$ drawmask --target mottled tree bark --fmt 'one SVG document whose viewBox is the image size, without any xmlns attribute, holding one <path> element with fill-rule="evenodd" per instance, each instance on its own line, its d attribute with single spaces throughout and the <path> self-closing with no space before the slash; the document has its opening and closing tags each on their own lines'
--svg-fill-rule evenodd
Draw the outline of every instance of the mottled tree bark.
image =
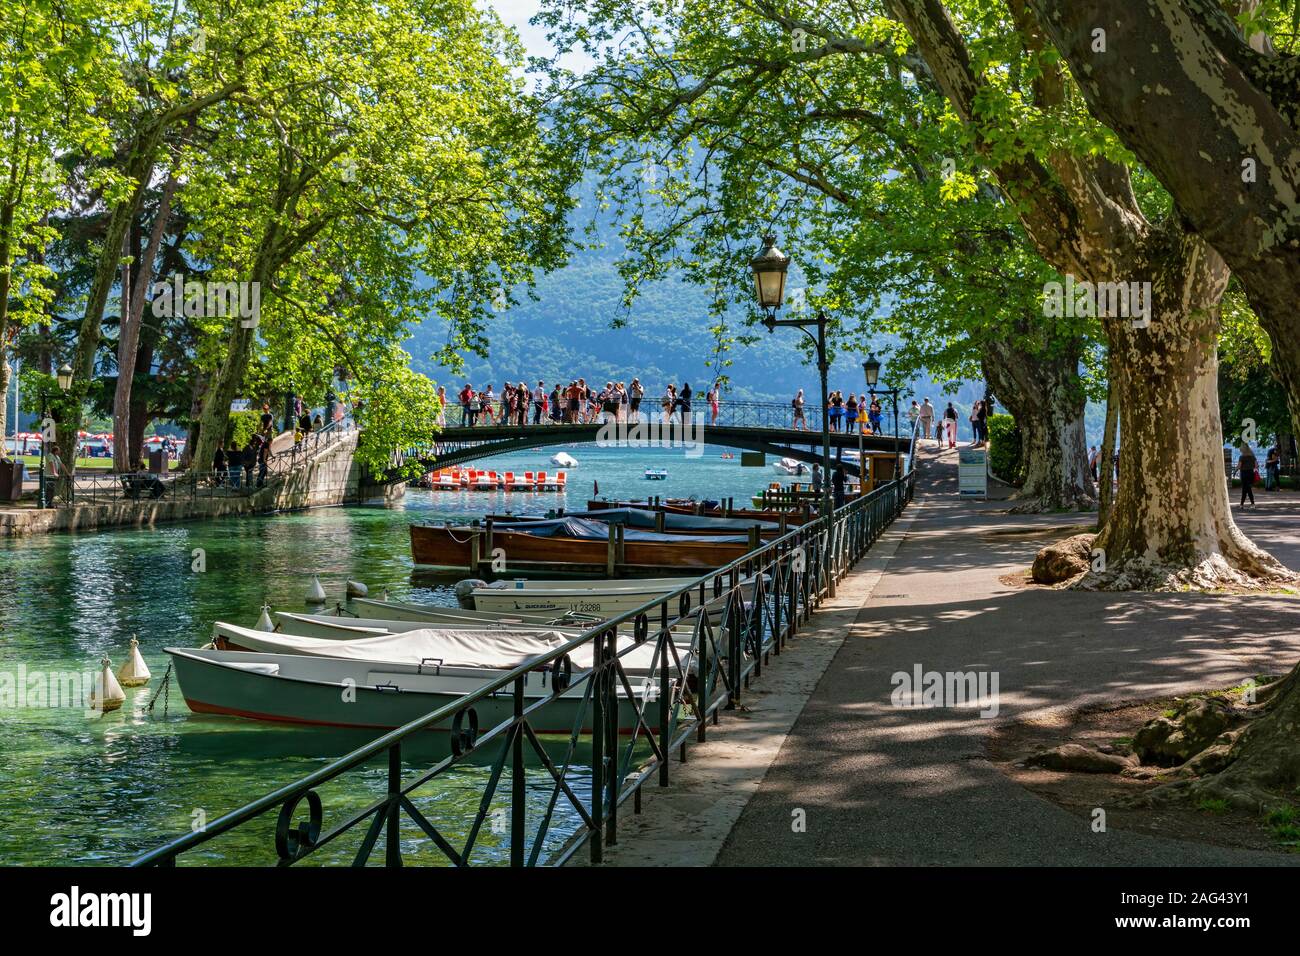
<svg viewBox="0 0 1300 956">
<path fill-rule="evenodd" d="M 114 469 L 119 472 L 131 469 L 141 446 L 132 444 L 131 397 L 142 323 L 154 275 L 154 265 L 171 213 L 171 202 L 177 183 L 174 172 L 169 175 L 163 188 L 148 242 L 135 264 L 135 277 L 127 296 L 127 278 L 123 279 L 124 298 L 128 305 L 123 311 L 119 333 L 118 356 L 118 376 L 113 403 Z"/>
<path fill-rule="evenodd" d="M 1243 37 L 1219 0 L 1032 0 L 1038 19 L 1065 56 L 1093 113 L 1122 139 L 1166 187 L 1193 228 L 1220 253 L 1238 279 L 1272 342 L 1276 370 L 1285 388 L 1295 431 L 1300 432 L 1300 182 L 1300 57 L 1274 57 L 1267 42 Z M 1105 50 L 1098 50 L 1096 30 L 1104 30 Z"/>
<path fill-rule="evenodd" d="M 1272 587 L 1293 576 L 1241 534 L 1232 520 L 1221 463 L 1215 345 L 1218 328 L 1218 305 L 1229 276 L 1223 260 L 1173 214 L 1152 223 L 1136 200 L 1127 167 L 1104 158 L 1055 149 L 1044 156 L 1009 156 L 993 147 L 977 102 L 985 83 L 941 0 L 890 0 L 954 109 L 971 132 L 1039 253 L 1059 271 L 1085 281 L 1151 285 L 1149 324 L 1134 312 L 1105 315 L 1103 321 L 1110 349 L 1120 367 L 1118 394 L 1122 425 L 1119 491 L 1098 545 L 1106 551 L 1106 571 L 1085 574 L 1081 586 L 1124 588 L 1241 585 Z M 1065 83 L 1059 67 L 1044 60 L 1044 73 L 1034 84 L 1035 100 L 1047 109 L 1061 105 Z M 1026 50 L 1042 50 L 1043 37 L 1023 4 L 1011 3 Z"/>
<path fill-rule="evenodd" d="M 1012 510 L 1021 513 L 1090 509 L 1096 504 L 1087 459 L 1084 409 L 1086 400 L 1078 372 L 1079 356 L 1074 348 L 1055 355 L 1032 354 L 1008 341 L 989 342 L 983 366 L 992 390 L 1012 414 L 1021 433 L 1026 474 Z"/>
</svg>

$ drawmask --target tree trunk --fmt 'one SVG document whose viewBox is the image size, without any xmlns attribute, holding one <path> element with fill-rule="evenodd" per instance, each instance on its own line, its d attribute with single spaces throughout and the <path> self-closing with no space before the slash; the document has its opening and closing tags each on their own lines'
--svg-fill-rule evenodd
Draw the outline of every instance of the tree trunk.
<svg viewBox="0 0 1300 956">
<path fill-rule="evenodd" d="M 1108 393 L 1103 438 L 1098 460 L 1099 510 L 1099 528 L 1104 527 L 1110 516 L 1114 498 L 1115 451 L 1119 422 L 1120 408 L 1117 364 L 1112 356 L 1108 354 L 1107 370 Z"/>
<path fill-rule="evenodd" d="M 1295 576 L 1243 535 L 1233 521 L 1222 463 L 1222 438 L 1217 391 L 1218 303 L 1229 275 L 1221 259 L 1196 237 L 1174 232 L 1163 253 L 1155 242 L 1148 246 L 1148 262 L 1135 264 L 1132 275 L 1151 278 L 1149 326 L 1117 316 L 1106 321 L 1119 398 L 1121 429 L 1118 495 L 1095 544 L 1103 553 L 1104 570 L 1089 572 L 1078 585 L 1086 588 L 1277 587 Z"/>
<path fill-rule="evenodd" d="M 1300 74 L 1295 56 L 1277 57 L 1260 52 L 1267 44 L 1243 37 L 1220 0 L 1090 0 L 1031 0 L 1041 23 L 1070 64 L 1089 107 L 1141 159 L 1173 197 L 1180 214 L 1222 256 L 1237 277 L 1272 343 L 1275 367 L 1286 390 L 1293 427 L 1300 432 L 1300 228 Z M 1096 30 L 1105 30 L 1105 52 L 1096 51 Z"/>
<path fill-rule="evenodd" d="M 3 443 L 8 433 L 7 429 L 8 395 L 11 381 L 12 371 L 8 361 L 8 357 L 2 341 L 0 341 L 0 458 L 7 457 L 7 447 Z"/>
<path fill-rule="evenodd" d="M 129 306 L 123 310 L 119 335 L 118 356 L 118 375 L 113 404 L 114 470 L 121 472 L 131 468 L 139 446 L 129 444 L 133 430 L 130 419 L 132 406 L 131 397 L 141 328 L 149 290 L 153 282 L 154 265 L 170 216 L 171 200 L 178 183 L 173 170 L 164 185 L 148 243 L 136 264 L 135 279 L 129 294 Z M 126 291 L 124 278 L 124 299 Z"/>
<path fill-rule="evenodd" d="M 1096 504 L 1087 459 L 1084 417 L 1085 397 L 1078 373 L 1078 352 L 1071 347 L 1054 356 L 1031 353 L 1006 340 L 989 344 L 983 364 L 987 378 L 997 396 L 1011 412 L 1023 436 L 1022 450 L 1026 467 L 1025 480 L 1012 511 L 1018 513 L 1090 509 Z"/>
<path fill-rule="evenodd" d="M 193 443 L 194 449 L 193 459 L 202 468 L 209 467 L 215 453 L 217 442 L 223 439 L 228 424 L 231 404 L 236 396 L 251 356 L 255 331 L 235 320 L 226 356 L 216 376 L 210 383 L 204 395 L 202 409 L 198 417 L 197 427 L 198 433 Z"/>
</svg>

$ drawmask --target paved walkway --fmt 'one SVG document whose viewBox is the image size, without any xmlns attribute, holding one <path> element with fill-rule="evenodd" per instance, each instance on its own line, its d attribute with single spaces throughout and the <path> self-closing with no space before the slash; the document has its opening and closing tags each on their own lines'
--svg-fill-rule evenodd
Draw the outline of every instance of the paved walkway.
<svg viewBox="0 0 1300 956">
<path fill-rule="evenodd" d="M 1008 587 L 998 578 L 1025 568 L 1045 539 L 1032 533 L 1085 520 L 1086 515 L 1008 516 L 1003 505 L 957 499 L 955 455 L 925 458 L 910 527 L 764 777 L 714 858 L 720 865 L 1142 865 L 1279 863 L 1278 856 L 1199 845 L 1116 830 L 1096 835 L 1084 821 L 1014 785 L 982 758 L 983 739 L 996 723 L 1037 711 L 1185 692 L 1289 668 L 1300 656 L 1300 598 L 1058 592 Z M 891 675 L 920 665 L 927 671 L 998 671 L 1001 714 L 987 721 L 970 709 L 901 709 L 890 706 Z M 1300 567 L 1300 505 L 1294 497 L 1257 496 L 1262 506 L 1239 519 L 1244 529 L 1292 567 Z M 806 832 L 792 832 L 792 813 L 806 813 Z"/>
</svg>

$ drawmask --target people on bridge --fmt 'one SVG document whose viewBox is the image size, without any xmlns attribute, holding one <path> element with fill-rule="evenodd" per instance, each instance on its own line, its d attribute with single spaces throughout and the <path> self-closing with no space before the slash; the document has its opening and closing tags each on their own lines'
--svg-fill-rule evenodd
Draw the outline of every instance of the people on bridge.
<svg viewBox="0 0 1300 956">
<path fill-rule="evenodd" d="M 851 391 L 844 403 L 846 430 L 850 435 L 854 433 L 857 426 L 859 414 L 859 403 L 856 395 Z"/>
<path fill-rule="evenodd" d="M 437 394 L 439 405 L 437 416 L 437 424 L 439 428 L 445 428 L 447 423 L 446 415 L 446 411 L 448 399 L 445 386 L 441 385 L 438 388 Z"/>
<path fill-rule="evenodd" d="M 955 448 L 956 444 L 958 416 L 957 412 L 952 402 L 948 402 L 943 415 L 943 424 L 945 431 L 945 436 L 949 448 Z M 942 439 L 940 442 L 942 446 Z"/>
<path fill-rule="evenodd" d="M 716 425 L 720 409 L 720 386 L 718 382 L 714 382 L 708 391 L 706 395 L 710 408 L 711 417 L 710 422 L 711 425 Z"/>
<path fill-rule="evenodd" d="M 634 378 L 629 387 L 628 395 L 629 399 L 629 421 L 640 422 L 640 405 L 644 395 L 644 386 L 640 383 L 639 378 Z"/>
<path fill-rule="evenodd" d="M 844 400 L 841 392 L 835 391 L 828 396 L 828 418 L 830 431 L 835 432 L 840 431 L 844 408 Z"/>
<path fill-rule="evenodd" d="M 919 419 L 922 435 L 927 441 L 931 436 L 931 430 L 935 416 L 935 408 L 927 396 L 920 407 L 919 415 Z M 935 439 L 939 439 L 936 431 Z"/>
<path fill-rule="evenodd" d="M 882 407 L 878 398 L 873 395 L 870 404 L 868 412 L 868 419 L 872 434 L 878 434 L 881 430 Z"/>
<path fill-rule="evenodd" d="M 808 430 L 805 418 L 804 409 L 805 402 L 803 389 L 799 389 L 796 395 L 792 401 L 793 417 L 793 421 L 792 428 L 797 429 Z"/>
</svg>

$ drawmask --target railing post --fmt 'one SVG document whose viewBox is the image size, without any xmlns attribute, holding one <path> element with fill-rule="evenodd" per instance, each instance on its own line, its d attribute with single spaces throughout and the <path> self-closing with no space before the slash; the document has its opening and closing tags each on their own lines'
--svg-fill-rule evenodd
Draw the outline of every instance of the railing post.
<svg viewBox="0 0 1300 956">
<path fill-rule="evenodd" d="M 515 722 L 512 731 L 511 841 L 510 848 L 511 867 L 523 867 L 525 859 L 526 787 L 524 760 L 524 699 L 525 677 L 520 675 L 515 681 L 513 697 Z"/>
<path fill-rule="evenodd" d="M 604 645 L 602 636 L 598 635 L 593 641 L 593 659 L 591 675 L 588 679 L 594 682 L 591 692 L 591 724 L 592 756 L 591 809 L 592 831 L 590 841 L 590 859 L 593 864 L 601 864 L 603 857 L 604 781 L 605 765 L 604 750 L 605 736 L 603 651 Z"/>
<path fill-rule="evenodd" d="M 669 786 L 670 692 L 669 665 L 670 656 L 669 647 L 672 640 L 672 636 L 668 626 L 668 611 L 667 600 L 660 601 L 660 642 L 659 727 L 660 750 L 662 757 L 659 768 L 659 786 L 664 787 Z"/>
<path fill-rule="evenodd" d="M 386 867 L 402 867 L 400 839 L 400 807 L 399 798 L 401 787 L 401 743 L 395 743 L 388 749 L 388 803 L 386 809 L 387 820 L 386 827 Z"/>
<path fill-rule="evenodd" d="M 728 597 L 725 606 L 727 610 L 728 666 L 731 689 L 727 709 L 734 710 L 741 697 L 740 677 L 742 669 L 741 658 L 743 641 L 741 621 L 734 618 L 744 615 L 744 604 L 743 595 L 739 593 L 739 579 L 737 571 L 734 567 L 730 572 L 727 591 Z M 760 653 L 756 654 L 755 673 L 757 675 L 761 666 L 761 645 Z M 755 576 L 755 589 L 757 594 L 758 582 Z M 757 526 L 752 529 L 757 535 Z"/>
<path fill-rule="evenodd" d="M 606 829 L 606 841 L 609 846 L 617 845 L 617 823 L 619 791 L 620 787 L 618 754 L 619 750 L 620 709 L 618 695 L 620 684 L 617 678 L 617 634 L 615 628 L 611 628 L 600 638 L 608 642 L 606 659 L 607 663 L 606 692 L 608 696 L 606 725 L 608 737 L 608 752 L 605 758 L 609 766 L 607 773 L 609 792 L 607 796 L 608 810 Z"/>
</svg>

